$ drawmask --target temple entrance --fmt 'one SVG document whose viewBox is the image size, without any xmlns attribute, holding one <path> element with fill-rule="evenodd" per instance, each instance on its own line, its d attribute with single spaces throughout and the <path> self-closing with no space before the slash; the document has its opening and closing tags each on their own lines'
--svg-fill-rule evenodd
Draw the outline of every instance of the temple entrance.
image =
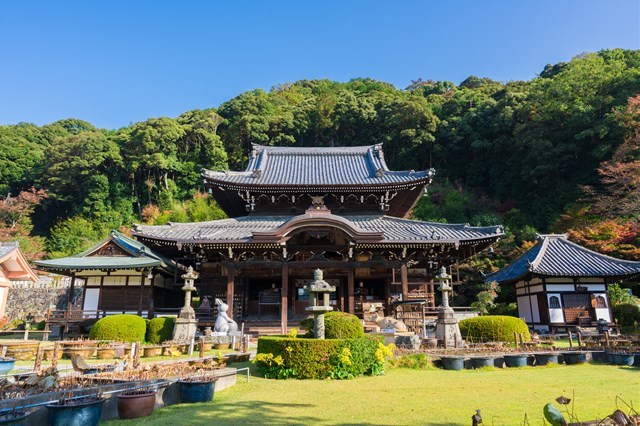
<svg viewBox="0 0 640 426">
<path fill-rule="evenodd" d="M 273 320 L 280 319 L 281 289 L 282 285 L 280 276 L 272 278 L 248 278 L 245 292 L 246 314 L 248 317 L 266 320 Z"/>
</svg>

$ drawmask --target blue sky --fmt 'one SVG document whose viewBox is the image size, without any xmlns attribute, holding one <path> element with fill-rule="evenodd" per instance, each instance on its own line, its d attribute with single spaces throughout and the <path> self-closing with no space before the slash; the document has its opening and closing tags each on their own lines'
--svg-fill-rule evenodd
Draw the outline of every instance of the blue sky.
<svg viewBox="0 0 640 426">
<path fill-rule="evenodd" d="M 452 81 L 458 83 L 471 74 L 503 81 L 534 78 L 546 64 L 569 60 L 580 53 L 610 48 L 640 49 L 640 8 L 638 0 L 408 1 L 347 1 L 149 1 L 6 1 L 0 2 L 0 125 L 24 121 L 43 124 L 70 117 L 84 119 L 99 127 L 116 128 L 151 117 L 174 116 L 191 109 L 213 107 L 243 92 L 302 79 L 326 78 L 341 81 L 363 76 L 386 81 L 401 89 L 417 78 Z"/>
</svg>

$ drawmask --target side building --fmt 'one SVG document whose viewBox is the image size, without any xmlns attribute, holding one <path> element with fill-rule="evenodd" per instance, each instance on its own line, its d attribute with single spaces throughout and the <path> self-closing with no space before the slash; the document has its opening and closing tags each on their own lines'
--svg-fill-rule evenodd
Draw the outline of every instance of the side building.
<svg viewBox="0 0 640 426">
<path fill-rule="evenodd" d="M 623 280 L 630 280 L 640 277 L 640 262 L 621 260 L 595 252 L 569 241 L 566 234 L 558 235 L 539 235 L 537 244 L 508 266 L 484 277 L 485 282 L 495 281 L 502 285 L 515 285 L 519 316 L 524 319 L 531 328 L 546 331 L 578 326 L 593 326 L 600 318 L 611 324 L 613 317 L 607 291 L 609 284 Z"/>
</svg>

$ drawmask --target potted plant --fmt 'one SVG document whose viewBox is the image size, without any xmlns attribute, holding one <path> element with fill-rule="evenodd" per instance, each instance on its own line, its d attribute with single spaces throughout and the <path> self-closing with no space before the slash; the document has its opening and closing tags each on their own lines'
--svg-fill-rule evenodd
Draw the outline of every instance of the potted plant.
<svg viewBox="0 0 640 426">
<path fill-rule="evenodd" d="M 45 405 L 48 411 L 49 425 L 58 426 L 80 425 L 85 426 L 94 426 L 99 424 L 102 413 L 102 409 L 106 399 L 98 395 L 87 395 L 70 399 L 64 398 L 55 403 Z"/>
<path fill-rule="evenodd" d="M 151 415 L 155 407 L 157 390 L 150 388 L 145 388 L 136 390 L 124 392 L 118 395 L 117 407 L 119 418 L 124 419 L 131 419 L 145 417 Z"/>
<path fill-rule="evenodd" d="M 476 355 L 470 357 L 471 367 L 475 369 L 485 367 L 494 367 L 494 363 L 495 357 L 488 355 Z"/>
<path fill-rule="evenodd" d="M 180 398 L 182 402 L 187 403 L 207 402 L 213 400 L 214 393 L 215 389 L 216 377 L 209 376 L 203 375 L 205 376 L 195 376 L 186 378 L 178 381 L 180 388 Z"/>
<path fill-rule="evenodd" d="M 228 336 L 219 336 L 221 337 L 217 337 L 215 341 L 213 346 L 214 348 L 219 350 L 224 349 L 229 349 L 231 345 L 231 343 Z"/>
<path fill-rule="evenodd" d="M 17 360 L 29 360 L 35 357 L 39 346 L 39 342 L 29 341 L 22 341 L 18 342 L 10 342 L 4 345 L 7 349 L 6 356 L 13 358 Z"/>
</svg>

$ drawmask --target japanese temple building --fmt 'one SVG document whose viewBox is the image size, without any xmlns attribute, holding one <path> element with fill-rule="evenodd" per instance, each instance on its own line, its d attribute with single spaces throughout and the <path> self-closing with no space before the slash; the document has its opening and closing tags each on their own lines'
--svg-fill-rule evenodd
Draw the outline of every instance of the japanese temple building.
<svg viewBox="0 0 640 426">
<path fill-rule="evenodd" d="M 537 244 L 510 265 L 484 277 L 486 282 L 495 281 L 502 285 L 515 284 L 519 316 L 524 319 L 531 328 L 547 331 L 568 326 L 592 326 L 601 318 L 611 323 L 613 318 L 607 292 L 608 284 L 640 277 L 640 262 L 621 260 L 592 251 L 569 241 L 566 234 L 560 235 L 539 235 Z"/>
<path fill-rule="evenodd" d="M 361 313 L 365 303 L 383 307 L 388 312 L 392 300 L 422 300 L 433 306 L 434 288 L 433 277 L 440 266 L 450 266 L 485 249 L 503 235 L 502 226 L 474 227 L 463 224 L 439 224 L 408 219 L 411 209 L 424 193 L 433 176 L 433 171 L 390 171 L 386 165 L 381 145 L 340 148 L 286 148 L 254 145 L 247 170 L 239 172 L 202 172 L 206 188 L 228 215 L 228 219 L 195 223 L 172 223 L 158 226 L 136 225 L 132 236 L 151 250 L 184 265 L 191 265 L 200 272 L 197 288 L 200 297 L 211 296 L 233 301 L 233 315 L 237 318 L 278 318 L 285 329 L 288 318 L 302 316 L 308 303 L 303 287 L 313 276 L 313 269 L 322 268 L 326 281 L 338 288 L 331 303 L 342 311 Z"/>
<path fill-rule="evenodd" d="M 85 311 L 83 315 L 71 319 L 81 320 L 100 316 L 97 312 L 109 313 L 124 312 L 152 316 L 155 306 L 164 306 L 171 303 L 177 294 L 174 286 L 177 266 L 174 262 L 152 251 L 137 241 L 113 230 L 108 237 L 80 254 L 68 257 L 35 262 L 39 269 L 72 277 L 69 293 L 74 295 L 74 288 L 79 280 L 83 281 L 81 306 L 73 306 L 73 300 L 69 305 L 69 313 L 73 309 Z M 66 323 L 69 319 L 61 312 L 58 317 L 51 318 L 51 322 Z"/>
</svg>

